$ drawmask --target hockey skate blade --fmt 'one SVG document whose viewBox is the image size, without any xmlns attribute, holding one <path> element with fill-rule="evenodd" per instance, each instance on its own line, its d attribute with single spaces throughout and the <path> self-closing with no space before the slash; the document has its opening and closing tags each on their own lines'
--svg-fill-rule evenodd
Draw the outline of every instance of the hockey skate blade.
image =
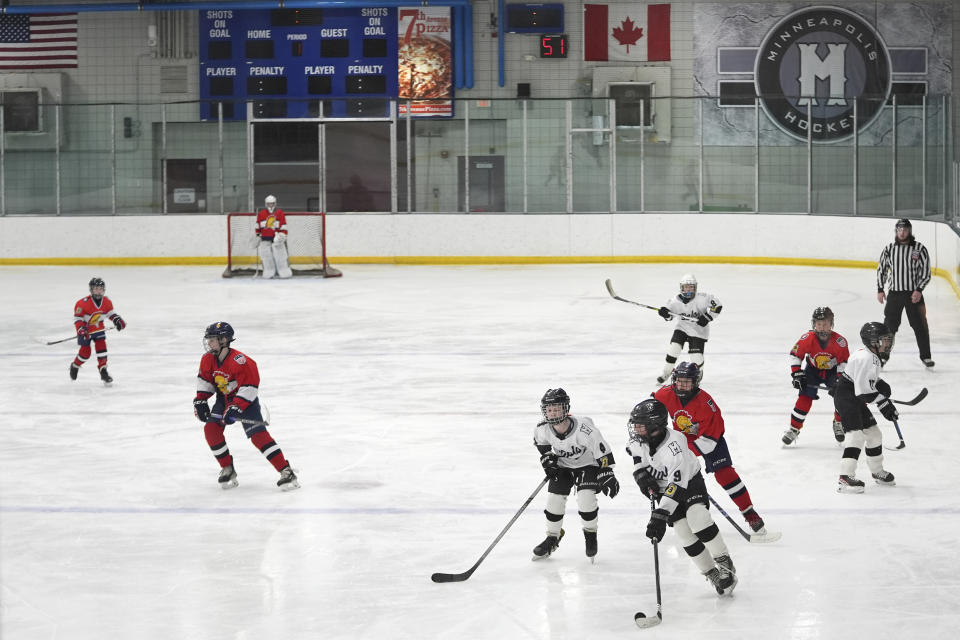
<svg viewBox="0 0 960 640">
<path fill-rule="evenodd" d="M 221 489 L 225 491 L 233 488 L 237 487 L 239 483 L 236 479 L 235 479 L 222 483 L 220 483 Z"/>
<path fill-rule="evenodd" d="M 637 612 L 635 615 L 635 623 L 640 628 L 649 628 L 658 625 L 662 622 L 662 616 L 660 612 L 657 613 L 656 617 L 648 617 L 642 612 Z"/>
<path fill-rule="evenodd" d="M 767 531 L 766 533 L 760 534 L 755 533 L 750 535 L 749 543 L 771 543 L 779 540 L 782 536 L 782 532 L 778 531 Z"/>
<path fill-rule="evenodd" d="M 291 482 L 281 486 L 281 491 L 286 492 L 295 490 L 301 488 L 301 486 L 298 481 L 295 480 Z"/>
</svg>

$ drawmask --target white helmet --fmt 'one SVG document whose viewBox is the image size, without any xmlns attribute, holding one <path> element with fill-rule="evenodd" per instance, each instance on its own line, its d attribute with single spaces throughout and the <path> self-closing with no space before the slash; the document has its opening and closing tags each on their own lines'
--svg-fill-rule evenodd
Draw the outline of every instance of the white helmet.
<svg viewBox="0 0 960 640">
<path fill-rule="evenodd" d="M 268 195 L 265 199 L 264 203 L 268 209 L 272 209 L 276 207 L 277 201 L 276 197 L 272 195 Z"/>
<path fill-rule="evenodd" d="M 680 280 L 681 297 L 688 300 L 693 298 L 697 291 L 697 281 L 694 275 L 689 273 L 683 275 Z M 683 290 L 688 286 L 692 286 L 692 291 L 687 291 Z"/>
</svg>

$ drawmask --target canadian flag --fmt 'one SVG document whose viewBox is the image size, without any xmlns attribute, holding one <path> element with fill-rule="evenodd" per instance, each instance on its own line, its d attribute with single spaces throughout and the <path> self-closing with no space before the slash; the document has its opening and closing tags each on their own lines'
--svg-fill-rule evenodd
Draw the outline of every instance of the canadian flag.
<svg viewBox="0 0 960 640">
<path fill-rule="evenodd" d="M 586 4 L 584 24 L 584 61 L 667 61 L 671 60 L 670 43 L 670 4 L 654 4 L 615 3 L 611 4 Z"/>
</svg>

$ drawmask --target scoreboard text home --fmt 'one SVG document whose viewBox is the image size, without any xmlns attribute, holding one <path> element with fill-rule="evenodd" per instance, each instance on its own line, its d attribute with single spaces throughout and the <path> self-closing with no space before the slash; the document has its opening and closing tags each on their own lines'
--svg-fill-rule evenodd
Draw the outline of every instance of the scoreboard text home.
<svg viewBox="0 0 960 640">
<path fill-rule="evenodd" d="M 255 118 L 316 117 L 387 117 L 389 99 L 401 99 L 400 114 L 406 113 L 406 100 L 411 100 L 411 114 L 441 116 L 452 115 L 453 79 L 450 7 L 365 7 L 351 8 L 288 10 L 212 10 L 200 12 L 200 71 L 201 119 L 217 119 L 219 103 L 223 103 L 224 119 L 245 120 L 247 99 L 253 102 Z"/>
</svg>

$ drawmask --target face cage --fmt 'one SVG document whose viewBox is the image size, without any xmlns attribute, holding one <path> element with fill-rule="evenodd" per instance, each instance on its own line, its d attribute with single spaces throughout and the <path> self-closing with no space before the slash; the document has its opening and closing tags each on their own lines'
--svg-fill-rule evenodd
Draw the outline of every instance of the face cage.
<svg viewBox="0 0 960 640">
<path fill-rule="evenodd" d="M 89 287 L 90 293 L 93 297 L 98 298 L 102 298 L 105 294 L 105 285 L 95 285 Z M 100 293 L 95 293 L 94 289 L 101 289 Z"/>
<path fill-rule="evenodd" d="M 229 346 L 230 342 L 230 339 L 224 336 L 209 335 L 204 334 L 202 343 L 203 345 L 204 352 L 216 355 L 224 348 Z M 212 340 L 216 340 L 217 347 L 212 347 L 209 342 Z M 225 345 L 223 341 L 226 341 Z"/>
<path fill-rule="evenodd" d="M 680 293 L 681 297 L 687 300 L 691 299 L 696 296 L 697 290 L 697 284 L 689 284 L 681 283 L 680 288 Z M 693 287 L 692 291 L 684 291 L 684 286 L 691 286 Z"/>
<path fill-rule="evenodd" d="M 541 407 L 541 412 L 546 422 L 554 426 L 558 424 L 568 417 L 570 408 L 569 404 L 558 403 L 542 404 Z M 556 418 L 549 418 L 547 415 L 547 406 L 560 406 L 563 412 L 563 416 Z"/>
<path fill-rule="evenodd" d="M 681 399 L 686 399 L 691 397 L 699 391 L 698 381 L 694 378 L 688 377 L 683 377 L 679 378 L 675 378 L 672 383 L 672 388 L 677 397 Z M 691 388 L 688 390 L 680 390 L 677 385 L 678 380 L 691 380 Z"/>
<path fill-rule="evenodd" d="M 832 332 L 834 327 L 834 321 L 828 318 L 823 318 L 823 320 L 827 320 L 831 323 L 828 329 L 822 332 L 816 330 L 816 324 L 819 319 L 813 319 L 811 323 L 811 328 L 814 333 L 822 340 L 826 340 Z"/>
</svg>

